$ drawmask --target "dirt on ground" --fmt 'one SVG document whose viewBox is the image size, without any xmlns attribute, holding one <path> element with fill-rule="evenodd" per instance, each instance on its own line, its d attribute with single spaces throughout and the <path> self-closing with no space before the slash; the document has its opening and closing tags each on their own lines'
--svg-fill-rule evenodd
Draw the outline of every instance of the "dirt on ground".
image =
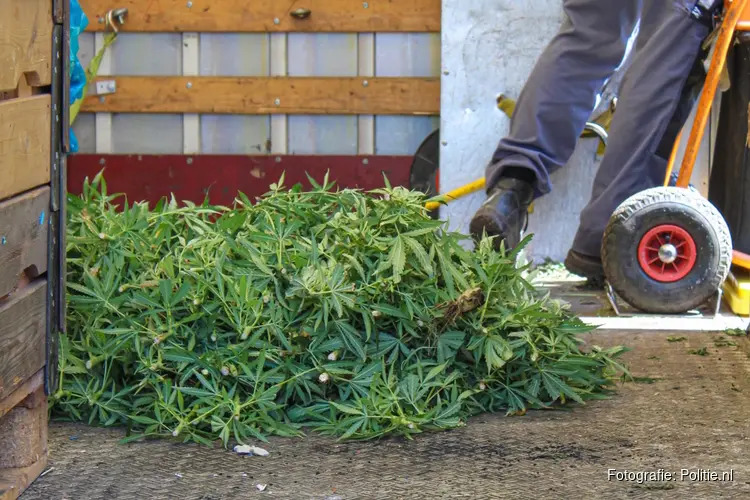
<svg viewBox="0 0 750 500">
<path fill-rule="evenodd" d="M 301 439 L 272 439 L 265 447 L 270 453 L 269 457 L 241 457 L 229 450 L 161 441 L 119 445 L 125 431 L 95 429 L 80 425 L 53 423 L 50 430 L 50 468 L 21 498 L 25 500 L 149 499 L 212 500 L 258 498 L 339 500 L 358 499 L 557 499 L 682 498 L 687 499 L 750 498 L 750 343 L 746 338 L 706 333 L 596 332 L 584 339 L 602 346 L 624 344 L 634 349 L 625 356 L 636 381 L 622 384 L 613 398 L 564 411 L 532 412 L 522 417 L 487 415 L 471 419 L 466 427 L 454 431 L 422 435 L 411 441 L 392 439 L 363 443 L 339 443 L 332 439 L 311 436 Z M 642 482 L 637 473 L 653 473 Z M 732 476 L 721 481 L 723 472 Z"/>
</svg>

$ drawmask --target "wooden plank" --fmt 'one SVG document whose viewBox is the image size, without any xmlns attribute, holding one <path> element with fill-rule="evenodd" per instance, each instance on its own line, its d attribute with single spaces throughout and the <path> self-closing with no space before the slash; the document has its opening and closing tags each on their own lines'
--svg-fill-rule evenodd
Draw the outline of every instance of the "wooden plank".
<svg viewBox="0 0 750 500">
<path fill-rule="evenodd" d="M 88 112 L 259 114 L 334 114 L 354 115 L 361 114 L 438 115 L 440 107 L 440 78 L 433 78 L 287 77 L 115 77 L 117 91 L 103 99 L 91 95 L 84 100 L 82 110 Z"/>
<path fill-rule="evenodd" d="M 88 30 L 103 31 L 107 24 L 95 22 L 97 18 L 103 18 L 111 8 L 128 8 L 128 14 L 122 31 L 161 32 L 439 32 L 441 20 L 441 0 L 303 0 L 283 2 L 276 0 L 255 0 L 251 2 L 244 0 L 118 0 L 80 0 L 83 9 L 92 21 Z M 290 14 L 299 9 L 309 9 L 310 15 L 305 19 L 297 19 Z"/>
<path fill-rule="evenodd" d="M 17 500 L 24 491 L 43 473 L 47 466 L 48 462 L 48 454 L 45 454 L 39 461 L 29 467 L 0 470 L 0 500 Z"/>
<path fill-rule="evenodd" d="M 50 183 L 51 113 L 51 98 L 49 94 L 23 98 L 0 101 L 0 180 L 0 200 L 45 184 Z"/>
<path fill-rule="evenodd" d="M 20 404 L 24 404 L 28 396 L 34 394 L 40 389 L 44 390 L 44 370 L 41 370 L 27 380 L 9 395 L 4 399 L 0 400 L 0 419 L 14 408 Z"/>
<path fill-rule="evenodd" d="M 0 500 L 16 500 L 34 480 L 41 475 L 48 462 L 48 403 L 42 386 L 37 389 L 10 412 L 0 419 L 0 484 Z"/>
<path fill-rule="evenodd" d="M 47 283 L 46 279 L 42 278 L 37 280 L 0 302 L 0 400 L 4 399 L 42 368 L 45 364 L 46 315 Z"/>
<path fill-rule="evenodd" d="M 22 76 L 26 75 L 26 82 L 34 88 L 51 84 L 53 16 L 51 0 L 0 0 L 0 91 L 7 91 L 16 89 Z"/>
<path fill-rule="evenodd" d="M 28 277 L 33 279 L 47 271 L 48 237 L 48 227 L 50 204 L 50 187 L 44 186 L 0 203 L 0 298 L 8 295 L 18 284 L 20 275 L 25 271 Z"/>
<path fill-rule="evenodd" d="M 44 388 L 40 387 L 0 420 L 0 450 L 4 450 L 0 455 L 0 470 L 4 469 L 28 467 L 39 461 L 46 454 L 47 434 L 47 399 L 44 394 Z"/>
</svg>

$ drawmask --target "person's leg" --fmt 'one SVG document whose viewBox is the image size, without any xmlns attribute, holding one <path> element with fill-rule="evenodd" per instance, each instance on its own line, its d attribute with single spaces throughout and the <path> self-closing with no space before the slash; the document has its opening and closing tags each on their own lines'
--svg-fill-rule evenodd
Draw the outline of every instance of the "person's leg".
<svg viewBox="0 0 750 500">
<path fill-rule="evenodd" d="M 564 8 L 567 18 L 560 30 L 543 52 L 530 75 L 518 100 L 512 120 L 509 135 L 501 140 L 485 173 L 488 198 L 472 220 L 469 231 L 479 240 L 485 230 L 489 236 L 498 236 L 495 241 L 497 247 L 503 239 L 508 247 L 516 247 L 526 219 L 526 211 L 533 198 L 549 192 L 551 188 L 549 175 L 567 163 L 594 108 L 597 96 L 606 80 L 610 78 L 622 62 L 641 9 L 642 0 L 563 0 Z"/>
<path fill-rule="evenodd" d="M 566 263 L 568 270 L 593 280 L 600 280 L 603 276 L 600 257 L 602 238 L 611 214 L 627 198 L 647 188 L 663 185 L 668 161 L 676 136 L 689 115 L 694 99 L 696 86 L 700 86 L 703 76 L 700 60 L 702 42 L 710 30 L 708 25 L 695 19 L 692 13 L 697 0 L 645 0 L 634 59 L 622 83 L 617 110 L 610 127 L 608 145 L 594 181 L 591 200 L 581 213 L 580 224 Z"/>
</svg>

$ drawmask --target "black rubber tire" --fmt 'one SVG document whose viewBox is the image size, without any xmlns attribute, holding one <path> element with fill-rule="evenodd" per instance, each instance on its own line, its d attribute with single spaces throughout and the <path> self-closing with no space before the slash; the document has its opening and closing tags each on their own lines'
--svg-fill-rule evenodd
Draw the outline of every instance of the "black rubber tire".
<svg viewBox="0 0 750 500">
<path fill-rule="evenodd" d="M 698 307 L 714 296 L 728 275 L 732 257 L 732 240 L 727 224 L 717 209 L 698 193 L 688 189 L 672 187 L 657 187 L 636 194 L 621 204 L 611 217 L 602 241 L 602 261 L 605 275 L 615 292 L 631 306 L 648 313 L 673 314 L 685 313 Z M 670 283 L 663 283 L 650 278 L 642 268 L 638 260 L 638 247 L 641 240 L 648 231 L 661 224 L 673 224 L 687 231 L 695 242 L 697 251 L 696 261 L 691 271 L 681 280 Z"/>
<path fill-rule="evenodd" d="M 429 134 L 419 146 L 413 158 L 410 173 L 410 189 L 424 192 L 428 197 L 437 196 L 437 177 L 439 173 L 440 149 L 440 129 L 438 128 Z M 433 210 L 429 212 L 431 218 L 436 220 L 439 219 L 439 210 Z"/>
</svg>

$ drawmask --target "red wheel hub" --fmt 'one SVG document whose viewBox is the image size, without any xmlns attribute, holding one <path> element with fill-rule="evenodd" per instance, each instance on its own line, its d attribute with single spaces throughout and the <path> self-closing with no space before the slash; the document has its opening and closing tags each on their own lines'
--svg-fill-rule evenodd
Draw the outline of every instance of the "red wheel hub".
<svg viewBox="0 0 750 500">
<path fill-rule="evenodd" d="M 695 242 L 688 232 L 679 226 L 665 224 L 654 227 L 644 235 L 639 244 L 638 251 L 638 260 L 641 267 L 648 276 L 656 281 L 668 283 L 679 281 L 687 275 L 694 267 L 697 259 L 697 250 Z"/>
</svg>

